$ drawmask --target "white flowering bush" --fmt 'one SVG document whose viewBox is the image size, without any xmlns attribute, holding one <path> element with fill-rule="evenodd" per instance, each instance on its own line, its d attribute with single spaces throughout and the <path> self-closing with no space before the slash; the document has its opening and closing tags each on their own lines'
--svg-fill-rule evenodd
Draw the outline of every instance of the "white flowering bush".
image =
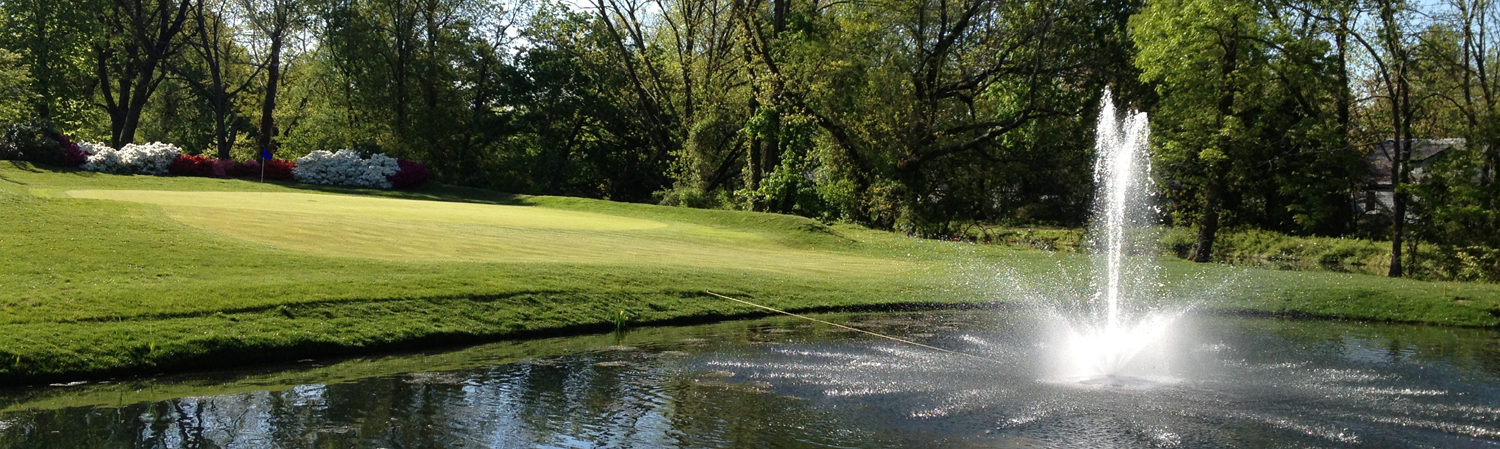
<svg viewBox="0 0 1500 449">
<path fill-rule="evenodd" d="M 112 150 L 114 149 L 105 144 L 96 142 L 89 142 L 85 141 L 77 143 L 77 148 L 83 153 L 90 156 L 96 154 L 101 150 Z"/>
<path fill-rule="evenodd" d="M 84 170 L 108 173 L 125 174 L 129 174 L 129 167 L 122 163 L 118 151 L 110 147 L 101 145 L 93 148 L 87 160 L 81 167 Z M 84 145 L 80 145 L 81 150 Z"/>
<path fill-rule="evenodd" d="M 358 152 L 347 149 L 342 149 L 335 152 L 324 150 L 316 150 L 296 160 L 296 166 L 293 170 L 293 176 L 297 181 L 314 184 L 387 188 L 392 188 L 388 177 L 399 170 L 398 160 L 381 154 L 376 154 L 367 159 L 361 158 Z"/>
<path fill-rule="evenodd" d="M 145 174 L 160 175 L 168 173 L 167 168 L 182 152 L 179 148 L 170 144 L 155 142 L 147 144 L 129 144 L 117 150 L 101 144 L 79 144 L 80 150 L 91 155 L 81 168 L 86 170 L 120 174 Z"/>
<path fill-rule="evenodd" d="M 367 167 L 359 181 L 359 185 L 387 189 L 392 187 L 389 176 L 394 175 L 400 168 L 397 159 L 386 156 L 383 154 L 374 154 L 367 161 Z"/>
</svg>

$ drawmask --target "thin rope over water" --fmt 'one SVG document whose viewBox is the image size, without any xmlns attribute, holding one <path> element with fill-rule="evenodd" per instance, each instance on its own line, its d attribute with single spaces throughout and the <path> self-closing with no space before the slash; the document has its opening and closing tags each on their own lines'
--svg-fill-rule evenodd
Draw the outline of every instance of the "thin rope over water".
<svg viewBox="0 0 1500 449">
<path fill-rule="evenodd" d="M 711 291 L 706 291 L 707 294 L 720 298 L 781 314 L 856 332 L 862 333 L 902 343 L 923 348 L 985 361 L 995 363 L 1003 363 L 997 360 L 976 355 L 932 346 L 870 331 L 796 314 L 735 298 L 715 293 Z"/>
</svg>

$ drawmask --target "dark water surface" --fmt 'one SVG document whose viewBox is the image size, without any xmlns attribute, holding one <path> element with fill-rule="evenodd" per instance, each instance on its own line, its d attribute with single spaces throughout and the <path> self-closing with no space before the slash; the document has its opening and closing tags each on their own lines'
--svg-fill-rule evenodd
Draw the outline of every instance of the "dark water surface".
<svg viewBox="0 0 1500 449">
<path fill-rule="evenodd" d="M 393 448 L 584 447 L 1097 447 L 1500 447 L 1500 333 L 1484 330 L 1312 321 L 1199 317 L 1183 320 L 1167 345 L 1171 357 L 1156 359 L 1171 376 L 1149 380 L 1112 379 L 1086 384 L 1050 380 L 1044 362 L 1052 347 L 1043 326 L 1003 311 L 906 314 L 832 314 L 821 318 L 988 358 L 981 360 L 939 353 L 822 325 L 780 318 L 686 327 L 633 330 L 625 334 L 506 342 L 451 351 L 330 362 L 310 361 L 281 369 L 0 391 L 0 448 Z"/>
</svg>

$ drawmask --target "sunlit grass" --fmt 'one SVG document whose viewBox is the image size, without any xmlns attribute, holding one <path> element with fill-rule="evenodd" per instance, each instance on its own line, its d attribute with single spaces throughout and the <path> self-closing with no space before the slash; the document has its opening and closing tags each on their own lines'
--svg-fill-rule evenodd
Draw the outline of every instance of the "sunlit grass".
<svg viewBox="0 0 1500 449">
<path fill-rule="evenodd" d="M 634 325 L 749 315 L 758 311 L 703 295 L 708 289 L 788 310 L 900 304 L 1007 301 L 1023 298 L 1023 278 L 1051 284 L 1054 292 L 1086 289 L 1087 256 L 992 246 L 923 241 L 849 225 L 829 226 L 794 216 L 662 207 L 571 198 L 518 196 L 473 189 L 436 187 L 417 192 L 369 191 L 247 181 L 56 172 L 6 164 L 0 168 L 0 379 L 52 379 L 64 374 L 198 368 L 215 364 L 293 359 L 304 356 L 562 331 L 609 330 L 622 310 Z M 1440 284 L 1348 274 L 1282 272 L 1167 262 L 1162 280 L 1182 287 L 1164 302 L 1197 301 L 1204 308 L 1467 325 L 1494 325 L 1500 287 L 1476 284 Z"/>
</svg>

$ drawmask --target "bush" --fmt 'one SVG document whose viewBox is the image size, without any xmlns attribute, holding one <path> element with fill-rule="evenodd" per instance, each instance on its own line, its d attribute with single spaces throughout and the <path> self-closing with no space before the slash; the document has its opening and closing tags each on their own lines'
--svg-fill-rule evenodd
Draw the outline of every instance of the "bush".
<svg viewBox="0 0 1500 449">
<path fill-rule="evenodd" d="M 96 152 L 90 156 L 82 168 L 86 170 L 120 174 L 148 174 L 159 175 L 168 173 L 168 167 L 181 153 L 180 149 L 172 145 L 158 142 L 142 145 L 130 144 L 118 150 L 103 146 L 92 148 Z"/>
<path fill-rule="evenodd" d="M 251 160 L 242 162 L 235 162 L 226 172 L 227 176 L 238 178 L 259 178 L 261 171 L 261 163 Z"/>
<path fill-rule="evenodd" d="M 429 172 L 425 164 L 420 163 L 403 159 L 397 159 L 399 169 L 393 174 L 386 176 L 393 189 L 413 190 L 423 186 L 429 177 Z"/>
<path fill-rule="evenodd" d="M 183 154 L 176 157 L 172 163 L 168 165 L 168 172 L 173 175 L 180 176 L 186 176 L 209 177 L 215 175 L 215 160 L 206 156 L 196 155 L 187 155 Z"/>
<path fill-rule="evenodd" d="M 336 152 L 317 150 L 297 160 L 293 175 L 297 181 L 314 184 L 367 187 L 390 188 L 392 183 L 387 179 L 399 170 L 398 161 L 382 154 L 376 154 L 367 159 L 362 158 L 357 151 L 342 149 Z"/>
<path fill-rule="evenodd" d="M 223 169 L 227 176 L 237 178 L 260 179 L 264 172 L 264 179 L 269 180 L 289 181 L 294 180 L 293 173 L 296 166 L 289 161 L 272 159 L 266 164 L 262 173 L 262 163 L 254 160 L 249 160 L 225 165 Z"/>
<path fill-rule="evenodd" d="M 82 150 L 79 144 L 73 142 L 65 134 L 58 139 L 63 152 L 62 165 L 71 168 L 76 168 L 86 163 L 89 155 Z"/>
<path fill-rule="evenodd" d="M 105 144 L 101 143 L 84 141 L 75 143 L 78 150 L 87 156 L 91 156 L 98 153 L 99 151 L 112 148 Z"/>
<path fill-rule="evenodd" d="M 5 124 L 0 130 L 0 159 L 24 161 L 40 164 L 60 166 L 65 164 L 64 151 L 59 141 L 60 135 L 54 131 L 46 120 L 32 119 L 27 121 Z"/>
<path fill-rule="evenodd" d="M 297 166 L 290 161 L 273 159 L 267 162 L 264 167 L 264 179 L 270 180 L 289 181 L 293 181 L 295 171 Z M 260 164 L 256 164 L 258 170 Z"/>
<path fill-rule="evenodd" d="M 228 176 L 228 171 L 232 169 L 236 164 L 236 162 L 230 159 L 221 159 L 213 161 L 212 170 L 213 176 L 222 178 Z"/>
</svg>

